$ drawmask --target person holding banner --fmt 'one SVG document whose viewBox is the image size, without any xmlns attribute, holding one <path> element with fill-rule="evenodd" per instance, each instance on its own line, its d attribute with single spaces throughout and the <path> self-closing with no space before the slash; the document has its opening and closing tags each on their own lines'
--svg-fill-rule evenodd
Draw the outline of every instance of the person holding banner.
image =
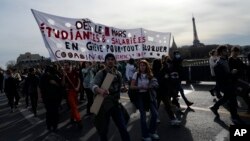
<svg viewBox="0 0 250 141">
<path fill-rule="evenodd" d="M 83 128 L 82 127 L 82 123 L 81 119 L 80 114 L 77 107 L 78 102 L 77 99 L 77 95 L 80 88 L 80 80 L 79 75 L 76 71 L 72 70 L 72 66 L 71 66 L 70 62 L 65 62 L 64 65 L 64 73 L 63 80 L 62 80 L 65 85 L 67 92 L 67 98 L 70 106 L 71 112 L 71 122 L 76 122 L 79 129 Z"/>
<path fill-rule="evenodd" d="M 99 71 L 94 78 L 92 85 L 92 90 L 95 94 L 100 95 L 104 97 L 104 99 L 99 110 L 99 111 L 95 117 L 94 123 L 100 136 L 101 141 L 107 141 L 108 139 L 107 135 L 109 126 L 110 117 L 112 117 L 114 122 L 118 129 L 120 133 L 122 141 L 130 141 L 130 137 L 127 128 L 126 123 L 129 122 L 125 120 L 125 116 L 123 112 L 121 106 L 123 105 L 119 104 L 120 94 L 122 83 L 122 78 L 121 74 L 115 67 L 116 59 L 114 55 L 110 53 L 108 53 L 105 57 L 105 65 L 106 65 L 104 69 Z M 107 83 L 103 81 L 110 75 L 114 76 L 112 81 L 108 89 L 101 88 L 102 84 L 103 83 Z"/>
</svg>

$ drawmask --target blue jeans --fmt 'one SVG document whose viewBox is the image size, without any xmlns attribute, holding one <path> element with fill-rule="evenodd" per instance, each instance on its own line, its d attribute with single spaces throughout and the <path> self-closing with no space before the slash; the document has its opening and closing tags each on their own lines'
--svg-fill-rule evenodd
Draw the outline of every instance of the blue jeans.
<svg viewBox="0 0 250 141">
<path fill-rule="evenodd" d="M 150 112 L 151 116 L 149 126 L 148 125 L 146 119 L 146 115 L 145 104 L 146 104 L 143 99 L 144 99 L 143 96 L 147 93 L 138 93 L 137 95 L 136 104 L 138 109 L 140 113 L 140 115 L 141 129 L 142 135 L 145 139 L 145 137 L 149 137 L 150 132 L 152 134 L 154 134 L 156 131 L 157 125 L 157 121 L 158 115 L 156 99 L 151 99 L 149 107 Z"/>
</svg>

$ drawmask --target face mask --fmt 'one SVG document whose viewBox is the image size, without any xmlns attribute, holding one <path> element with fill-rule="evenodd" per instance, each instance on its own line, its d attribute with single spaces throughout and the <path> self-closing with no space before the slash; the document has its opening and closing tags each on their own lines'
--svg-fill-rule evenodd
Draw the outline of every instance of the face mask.
<svg viewBox="0 0 250 141">
<path fill-rule="evenodd" d="M 182 56 L 180 54 L 176 54 L 175 56 L 176 58 L 180 58 Z"/>
</svg>

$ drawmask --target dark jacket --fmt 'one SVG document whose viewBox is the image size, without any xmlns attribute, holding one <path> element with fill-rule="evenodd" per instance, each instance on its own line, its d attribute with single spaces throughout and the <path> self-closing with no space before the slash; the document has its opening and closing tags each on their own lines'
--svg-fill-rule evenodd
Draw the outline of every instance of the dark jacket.
<svg viewBox="0 0 250 141">
<path fill-rule="evenodd" d="M 33 74 L 29 74 L 25 81 L 24 87 L 24 91 L 26 94 L 30 94 L 34 93 L 37 94 L 37 88 L 39 84 L 39 78 L 38 76 L 34 74 L 33 76 Z"/>
<path fill-rule="evenodd" d="M 247 66 L 238 58 L 236 58 L 230 57 L 228 63 L 229 61 L 229 67 L 232 72 L 233 69 L 237 69 L 237 73 L 235 74 L 233 74 L 233 79 L 236 80 L 240 78 L 243 79 L 244 77 L 244 72 L 247 68 Z"/>
<path fill-rule="evenodd" d="M 40 84 L 39 84 L 41 91 L 43 101 L 52 100 L 60 101 L 62 97 L 62 91 L 63 89 L 61 84 L 61 80 L 57 75 L 48 73 L 44 73 L 41 78 L 40 80 Z"/>
<path fill-rule="evenodd" d="M 5 79 L 5 83 L 4 92 L 7 94 L 11 94 L 12 95 L 17 93 L 18 80 L 12 77 L 7 77 L 9 78 Z"/>
<path fill-rule="evenodd" d="M 214 68 L 215 73 L 216 77 L 216 81 L 219 87 L 222 91 L 231 91 L 231 89 L 232 89 L 234 85 L 233 84 L 233 76 L 230 70 L 228 60 L 224 58 L 220 58 L 217 62 Z"/>
</svg>

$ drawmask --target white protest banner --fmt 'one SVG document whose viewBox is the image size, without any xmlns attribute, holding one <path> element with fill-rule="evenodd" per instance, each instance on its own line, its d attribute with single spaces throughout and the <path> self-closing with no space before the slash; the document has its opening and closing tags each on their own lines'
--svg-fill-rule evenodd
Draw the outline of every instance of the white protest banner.
<svg viewBox="0 0 250 141">
<path fill-rule="evenodd" d="M 144 29 L 143 28 L 142 34 L 143 32 L 143 36 L 146 38 L 146 42 L 142 44 L 143 52 L 143 57 L 146 58 L 161 58 L 162 55 L 168 55 L 171 33 L 165 33 L 152 31 Z"/>
<path fill-rule="evenodd" d="M 34 10 L 31 10 L 38 24 L 44 40 L 45 45 L 48 50 L 52 61 L 63 60 L 88 61 L 103 61 L 106 54 L 109 53 L 113 53 L 118 61 L 121 60 L 128 60 L 131 58 L 137 59 L 145 57 L 150 58 L 161 58 L 162 54 L 167 55 L 168 53 L 171 34 L 151 31 L 144 29 L 140 28 L 132 29 L 120 29 L 100 24 L 95 23 L 90 20 L 85 18 L 81 19 L 66 18 L 48 14 Z"/>
</svg>

